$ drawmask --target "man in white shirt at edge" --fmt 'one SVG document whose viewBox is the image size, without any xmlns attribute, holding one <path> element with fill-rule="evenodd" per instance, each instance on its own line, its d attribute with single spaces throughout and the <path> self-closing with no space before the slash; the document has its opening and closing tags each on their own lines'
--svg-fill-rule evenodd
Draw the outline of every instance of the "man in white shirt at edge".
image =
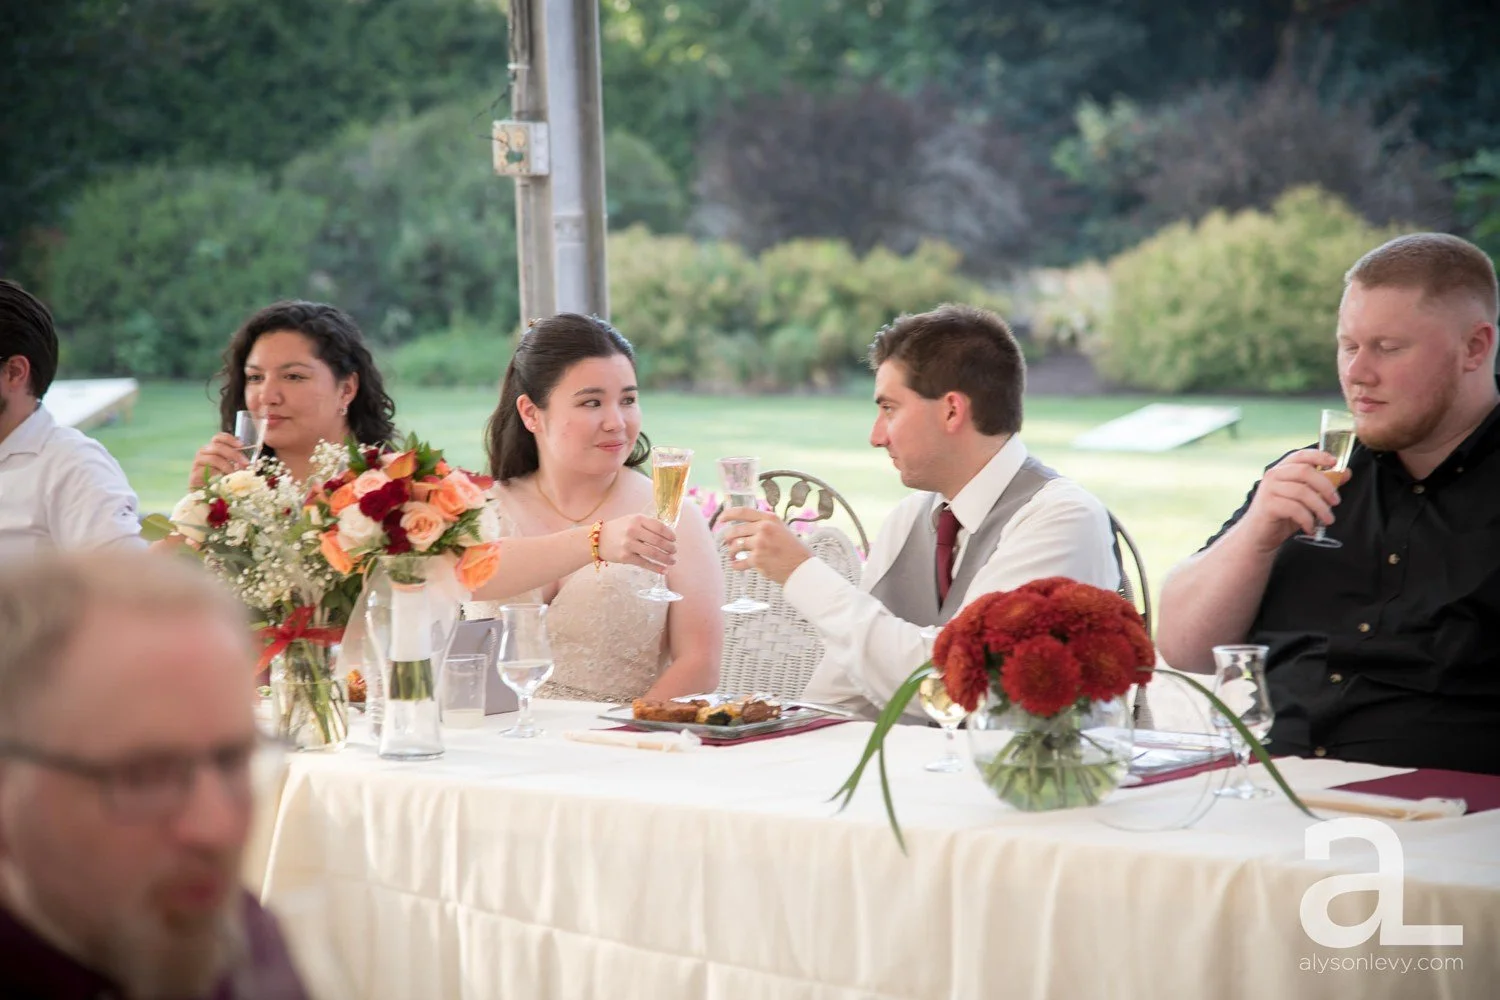
<svg viewBox="0 0 1500 1000">
<path fill-rule="evenodd" d="M 71 428 L 58 426 L 40 401 L 56 376 L 58 344 L 51 315 L 44 305 L 14 282 L 0 279 L 0 560 L 6 561 L 42 549 L 82 549 L 112 547 L 144 547 L 137 515 L 137 500 L 116 460 L 98 442 Z"/>
<path fill-rule="evenodd" d="M 784 586 L 786 599 L 820 631 L 826 650 L 802 697 L 809 701 L 850 707 L 871 718 L 928 654 L 921 629 L 946 622 L 966 604 L 985 593 L 1009 590 L 1036 579 L 1059 576 L 1114 590 L 1120 580 L 1107 508 L 1091 494 L 1032 459 L 1019 437 L 1026 371 L 1020 348 L 1002 318 L 977 308 L 948 304 L 927 313 L 903 316 L 879 333 L 870 348 L 877 409 L 870 445 L 886 449 L 904 485 L 919 491 L 900 502 L 873 542 L 858 588 L 816 557 L 775 515 L 743 508 L 728 509 L 722 517 L 737 522 L 726 534 L 731 552 L 747 552 L 739 567 L 752 567 Z M 950 581 L 940 581 L 939 553 L 944 521 L 951 536 L 952 522 L 944 505 L 958 521 Z M 908 714 L 921 716 L 915 702 Z"/>
</svg>

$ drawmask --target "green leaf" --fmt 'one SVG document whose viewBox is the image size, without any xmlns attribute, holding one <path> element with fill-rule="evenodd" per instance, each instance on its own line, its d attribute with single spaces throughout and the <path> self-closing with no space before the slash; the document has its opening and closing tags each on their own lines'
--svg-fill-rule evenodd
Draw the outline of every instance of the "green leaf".
<svg viewBox="0 0 1500 1000">
<path fill-rule="evenodd" d="M 1309 809 L 1290 787 L 1260 741 L 1252 735 L 1235 713 L 1226 706 L 1209 688 L 1183 673 L 1173 671 L 1166 674 L 1185 683 L 1203 695 L 1217 712 L 1229 721 L 1257 759 L 1266 769 L 1286 796 L 1301 812 L 1314 819 L 1321 819 Z"/>
<path fill-rule="evenodd" d="M 141 520 L 141 537 L 148 542 L 155 542 L 167 537 L 173 533 L 174 525 L 165 515 L 158 513 L 152 513 Z"/>
<path fill-rule="evenodd" d="M 922 680 L 934 672 L 933 665 L 929 662 L 917 668 L 896 690 L 879 715 L 859 761 L 852 773 L 829 800 L 842 799 L 839 806 L 840 811 L 847 807 L 855 793 L 864 771 L 872 758 L 877 757 L 883 799 L 889 821 L 902 852 L 906 853 L 904 838 L 899 825 L 889 787 L 884 756 L 884 741 L 891 728 L 897 724 L 906 707 L 917 692 Z"/>
</svg>

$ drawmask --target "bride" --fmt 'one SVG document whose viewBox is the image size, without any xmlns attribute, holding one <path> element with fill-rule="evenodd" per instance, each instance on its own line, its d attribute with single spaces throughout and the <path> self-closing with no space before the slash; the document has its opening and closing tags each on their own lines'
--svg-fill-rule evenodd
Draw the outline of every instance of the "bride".
<svg viewBox="0 0 1500 1000">
<path fill-rule="evenodd" d="M 722 642 L 722 583 L 706 521 L 688 509 L 674 531 L 654 519 L 651 480 L 638 469 L 649 461 L 650 443 L 643 434 L 633 347 L 620 333 L 602 320 L 575 314 L 560 314 L 534 323 L 521 339 L 503 380 L 500 400 L 486 430 L 490 473 L 497 480 L 492 495 L 506 536 L 549 536 L 573 558 L 523 560 L 502 556 L 496 576 L 465 607 L 466 618 L 494 617 L 502 603 L 532 602 L 549 604 L 548 627 L 556 668 L 541 696 L 596 701 L 627 701 L 635 697 L 667 698 L 713 690 L 717 685 Z M 637 591 L 651 584 L 653 568 L 663 568 L 682 600 L 667 605 L 639 598 Z M 599 523 L 596 559 L 589 535 Z"/>
</svg>

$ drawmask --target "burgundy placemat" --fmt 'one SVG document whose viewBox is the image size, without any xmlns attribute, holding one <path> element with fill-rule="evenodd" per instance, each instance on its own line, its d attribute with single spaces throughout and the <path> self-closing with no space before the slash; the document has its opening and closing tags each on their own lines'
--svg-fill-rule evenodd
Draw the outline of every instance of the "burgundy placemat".
<svg viewBox="0 0 1500 1000">
<path fill-rule="evenodd" d="M 1190 777 L 1206 772 L 1235 766 L 1235 756 L 1231 755 L 1219 759 L 1147 776 L 1140 776 L 1136 782 L 1124 787 L 1129 788 L 1137 788 Z"/>
<path fill-rule="evenodd" d="M 1467 803 L 1467 815 L 1500 808 L 1500 775 L 1479 774 L 1441 769 L 1419 769 L 1411 772 L 1335 786 L 1339 790 L 1370 793 L 1414 800 L 1432 797 L 1462 799 Z"/>
<path fill-rule="evenodd" d="M 853 720 L 842 718 L 825 718 L 790 728 L 757 735 L 737 738 L 730 738 L 699 736 L 704 746 L 732 746 L 796 735 L 848 722 Z M 608 728 L 619 730 L 629 730 L 644 731 L 628 724 Z"/>
</svg>

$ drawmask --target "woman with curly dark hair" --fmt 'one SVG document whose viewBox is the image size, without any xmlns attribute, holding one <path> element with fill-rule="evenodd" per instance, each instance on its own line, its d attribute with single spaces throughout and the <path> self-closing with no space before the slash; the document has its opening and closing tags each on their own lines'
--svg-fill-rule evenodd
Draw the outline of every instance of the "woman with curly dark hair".
<svg viewBox="0 0 1500 1000">
<path fill-rule="evenodd" d="M 190 475 L 189 488 L 202 486 L 210 474 L 224 475 L 248 464 L 233 433 L 236 411 L 249 410 L 266 420 L 263 454 L 275 456 L 295 478 L 305 479 L 311 470 L 311 455 L 320 441 L 342 442 L 351 435 L 363 444 L 381 445 L 395 443 L 394 406 L 354 319 L 332 305 L 303 301 L 280 301 L 255 312 L 232 337 L 219 374 L 221 431 L 197 452 Z"/>
</svg>

